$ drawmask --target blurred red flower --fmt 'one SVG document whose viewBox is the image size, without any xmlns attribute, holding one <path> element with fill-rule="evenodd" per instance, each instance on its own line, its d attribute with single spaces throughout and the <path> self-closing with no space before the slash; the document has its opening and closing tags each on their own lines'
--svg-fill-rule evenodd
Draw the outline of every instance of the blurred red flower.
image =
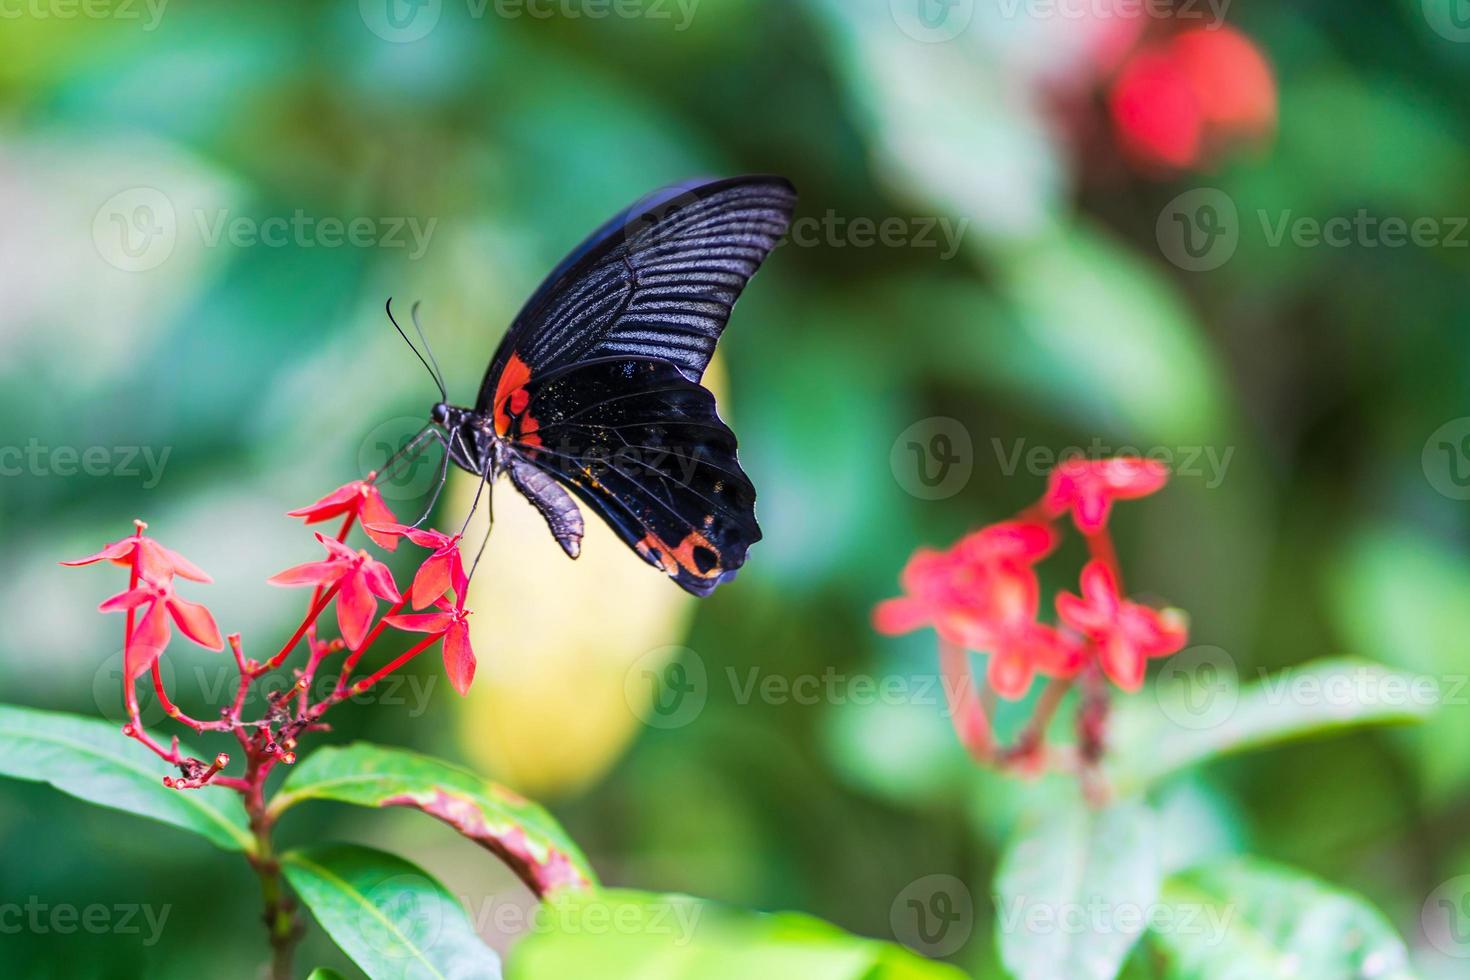
<svg viewBox="0 0 1470 980">
<path fill-rule="evenodd" d="M 1093 560 L 1081 572 L 1081 597 L 1065 592 L 1056 595 L 1056 609 L 1064 623 L 1086 636 L 1095 645 L 1100 664 L 1106 674 L 1122 689 L 1133 693 L 1142 686 L 1147 659 L 1167 656 L 1180 650 L 1187 641 L 1187 623 L 1182 612 L 1174 609 L 1158 610 L 1122 599 L 1118 594 L 1117 577 L 1104 562 Z"/>
<path fill-rule="evenodd" d="M 1277 89 L 1269 63 L 1253 40 L 1228 26 L 1192 29 L 1140 49 L 1123 65 L 1108 97 L 1114 126 L 1124 150 L 1144 164 L 1172 171 L 1208 166 L 1234 146 L 1266 137 L 1274 130 L 1277 116 Z"/>
<path fill-rule="evenodd" d="M 1168 481 L 1168 468 L 1161 463 L 1137 457 L 1118 457 L 1095 461 L 1078 457 L 1062 461 L 1050 474 L 1048 486 L 1041 503 L 1048 516 L 1057 517 L 1070 510 L 1078 530 L 1087 535 L 1097 534 L 1106 525 L 1113 501 L 1143 497 L 1156 492 Z"/>
</svg>

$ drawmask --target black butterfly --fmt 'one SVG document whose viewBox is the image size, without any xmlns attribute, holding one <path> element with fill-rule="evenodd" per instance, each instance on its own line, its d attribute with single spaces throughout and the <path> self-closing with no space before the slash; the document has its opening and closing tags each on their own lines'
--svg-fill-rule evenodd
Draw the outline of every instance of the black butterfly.
<svg viewBox="0 0 1470 980">
<path fill-rule="evenodd" d="M 606 223 L 558 265 L 519 312 L 491 362 L 473 409 L 439 402 L 430 415 L 451 461 L 491 485 L 502 472 L 540 512 L 568 556 L 578 557 L 585 524 L 573 495 L 602 517 L 636 552 L 691 593 L 703 596 L 734 576 L 761 533 L 754 515 L 755 490 L 736 460 L 737 439 L 717 414 L 715 398 L 699 383 L 741 291 L 788 228 L 797 196 L 790 182 L 776 176 L 748 176 L 669 186 L 636 203 Z"/>
</svg>

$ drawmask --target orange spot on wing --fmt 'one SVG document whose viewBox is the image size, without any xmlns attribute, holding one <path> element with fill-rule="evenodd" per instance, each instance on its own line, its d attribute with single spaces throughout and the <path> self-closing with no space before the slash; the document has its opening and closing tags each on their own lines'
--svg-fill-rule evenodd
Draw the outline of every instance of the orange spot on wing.
<svg viewBox="0 0 1470 980">
<path fill-rule="evenodd" d="M 691 530 L 677 547 L 670 545 L 650 530 L 634 547 L 644 557 L 651 557 L 657 566 L 668 575 L 676 577 L 680 569 L 698 578 L 709 579 L 716 577 L 722 572 L 719 550 L 698 530 Z M 695 548 L 704 548 L 713 555 L 713 563 L 709 569 L 701 570 L 695 558 Z"/>
<path fill-rule="evenodd" d="M 530 367 L 520 359 L 518 353 L 513 352 L 498 381 L 493 402 L 493 418 L 496 432 L 502 436 L 506 435 L 510 428 L 510 419 L 506 411 L 508 406 L 513 414 L 523 411 L 529 401 L 529 395 L 523 387 L 530 379 L 532 375 Z"/>
</svg>

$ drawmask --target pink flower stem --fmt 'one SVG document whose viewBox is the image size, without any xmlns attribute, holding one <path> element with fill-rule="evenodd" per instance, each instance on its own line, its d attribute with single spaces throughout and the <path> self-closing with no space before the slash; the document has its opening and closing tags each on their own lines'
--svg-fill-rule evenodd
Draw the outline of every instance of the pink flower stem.
<svg viewBox="0 0 1470 980">
<path fill-rule="evenodd" d="M 167 695 L 162 678 L 159 659 L 155 659 L 151 667 L 151 673 L 155 693 L 165 713 L 170 717 L 191 728 L 196 732 L 229 730 L 234 724 L 228 719 L 210 722 L 201 721 L 193 718 L 176 706 Z"/>
<path fill-rule="evenodd" d="M 1114 545 L 1108 530 L 1104 527 L 1095 533 L 1085 536 L 1091 557 L 1105 564 L 1113 574 L 1116 581 L 1119 594 L 1123 594 L 1122 576 Z"/>
<path fill-rule="evenodd" d="M 968 654 L 965 648 L 940 638 L 940 660 L 943 683 L 952 723 L 961 743 L 976 760 L 987 766 L 995 761 L 994 737 L 989 720 L 977 695 L 976 684 L 970 667 Z"/>
<path fill-rule="evenodd" d="M 125 708 L 136 729 L 142 732 L 135 687 L 135 677 L 124 676 L 124 692 Z M 124 675 L 128 674 L 128 652 L 131 647 L 135 624 L 136 606 L 131 606 L 126 610 L 124 633 Z M 129 584 L 129 592 L 137 588 L 140 577 L 141 543 L 136 543 L 131 552 Z M 135 520 L 135 538 L 140 542 L 147 524 L 139 520 Z"/>
<path fill-rule="evenodd" d="M 296 631 L 277 653 L 253 672 L 254 676 L 258 677 L 279 667 L 286 658 L 316 621 L 326 606 L 336 594 L 340 586 L 340 579 L 318 597 Z"/>
<path fill-rule="evenodd" d="M 1013 746 L 1001 753 L 1003 759 L 1025 762 L 1037 760 L 1045 745 L 1046 733 L 1056 712 L 1073 685 L 1072 679 L 1053 678 L 1049 681 L 1039 697 L 1031 715 Z"/>
<path fill-rule="evenodd" d="M 408 597 L 405 592 L 388 610 L 369 633 L 357 650 L 353 651 L 345 658 L 341 675 L 338 680 L 337 690 L 334 694 L 344 689 L 351 673 L 362 657 L 378 638 L 386 627 L 388 618 L 398 613 L 408 601 Z"/>
<path fill-rule="evenodd" d="M 363 693 L 374 685 L 380 680 L 410 661 L 442 638 L 440 634 L 434 634 L 427 637 L 374 673 L 352 685 L 350 691 L 353 696 Z M 332 701 L 342 700 L 334 694 Z"/>
</svg>

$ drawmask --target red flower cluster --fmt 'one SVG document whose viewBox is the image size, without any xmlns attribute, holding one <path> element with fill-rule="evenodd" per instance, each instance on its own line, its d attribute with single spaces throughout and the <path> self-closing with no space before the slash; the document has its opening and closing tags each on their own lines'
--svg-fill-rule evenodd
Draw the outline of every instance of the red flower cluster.
<svg viewBox="0 0 1470 980">
<path fill-rule="evenodd" d="M 1274 130 L 1277 112 L 1276 84 L 1266 58 L 1251 39 L 1230 27 L 1192 29 L 1140 48 L 1122 68 L 1108 98 L 1114 124 L 1124 148 L 1139 162 L 1169 171 L 1210 166 L 1230 147 L 1264 138 Z"/>
<path fill-rule="evenodd" d="M 931 625 L 950 646 L 988 653 L 987 681 L 996 694 L 1011 701 L 1026 695 L 1036 674 L 1069 680 L 1094 663 L 1119 687 L 1134 692 L 1142 685 L 1145 661 L 1181 650 L 1187 637 L 1184 615 L 1176 610 L 1159 611 L 1122 599 L 1107 523 L 1113 501 L 1143 497 L 1163 487 L 1168 471 L 1155 461 L 1124 457 L 1098 461 L 1068 459 L 1053 470 L 1042 501 L 1015 520 L 1001 522 L 970 534 L 945 551 L 919 550 L 901 573 L 904 596 L 879 603 L 873 615 L 877 630 L 892 635 Z M 1040 588 L 1034 566 L 1054 550 L 1061 536 L 1054 522 L 1069 513 L 1095 554 L 1082 573 L 1081 598 L 1064 592 L 1055 598 L 1060 625 L 1039 622 Z"/>
<path fill-rule="evenodd" d="M 179 597 L 174 590 L 175 577 L 208 584 L 212 579 L 188 560 L 143 533 L 147 525 L 137 521 L 134 535 L 112 543 L 95 554 L 61 564 L 82 566 L 106 560 L 130 568 L 129 587 L 101 603 L 102 612 L 126 612 L 124 697 L 130 721 L 124 730 L 181 770 L 183 779 L 167 778 L 165 784 L 185 790 L 213 782 L 249 792 L 275 762 L 291 763 L 297 733 L 320 727 L 319 718 L 330 706 L 364 691 L 438 641 L 442 643 L 446 671 L 457 692 L 465 694 L 476 671 L 465 606 L 468 581 L 459 550 L 459 536 L 399 525 L 370 478 L 344 485 L 309 506 L 289 512 L 311 524 L 342 517 L 337 536 L 315 535 L 327 554 L 324 559 L 297 565 L 269 578 L 270 585 L 313 587 L 312 600 L 300 625 L 275 655 L 262 663 L 245 658 L 238 634 L 228 637 L 239 672 L 239 691 L 218 721 L 189 718 L 170 701 L 157 665 L 175 626 L 189 639 L 207 649 L 222 650 L 226 643 L 206 606 Z M 213 765 L 180 756 L 177 746 L 165 750 L 142 729 L 134 681 L 151 670 L 157 696 L 166 713 L 197 731 L 231 731 L 239 738 L 248 758 L 245 777 L 216 776 L 229 759 L 222 755 Z M 373 543 L 392 552 L 403 537 L 432 551 L 419 565 L 409 592 L 401 595 L 386 564 L 344 542 L 357 524 Z M 246 721 L 240 716 L 250 684 L 282 665 L 304 638 L 309 652 L 305 666 L 296 669 L 297 684 L 270 698 L 270 712 L 261 721 Z M 349 684 L 355 666 L 387 628 L 428 635 L 373 674 Z M 334 690 L 314 704 L 307 695 L 318 667 L 329 656 L 347 650 Z M 318 636 L 321 615 L 335 598 L 338 640 Z M 434 606 L 435 612 L 418 615 L 397 615 L 410 601 L 416 610 Z M 380 618 L 379 602 L 390 604 Z"/>
</svg>

